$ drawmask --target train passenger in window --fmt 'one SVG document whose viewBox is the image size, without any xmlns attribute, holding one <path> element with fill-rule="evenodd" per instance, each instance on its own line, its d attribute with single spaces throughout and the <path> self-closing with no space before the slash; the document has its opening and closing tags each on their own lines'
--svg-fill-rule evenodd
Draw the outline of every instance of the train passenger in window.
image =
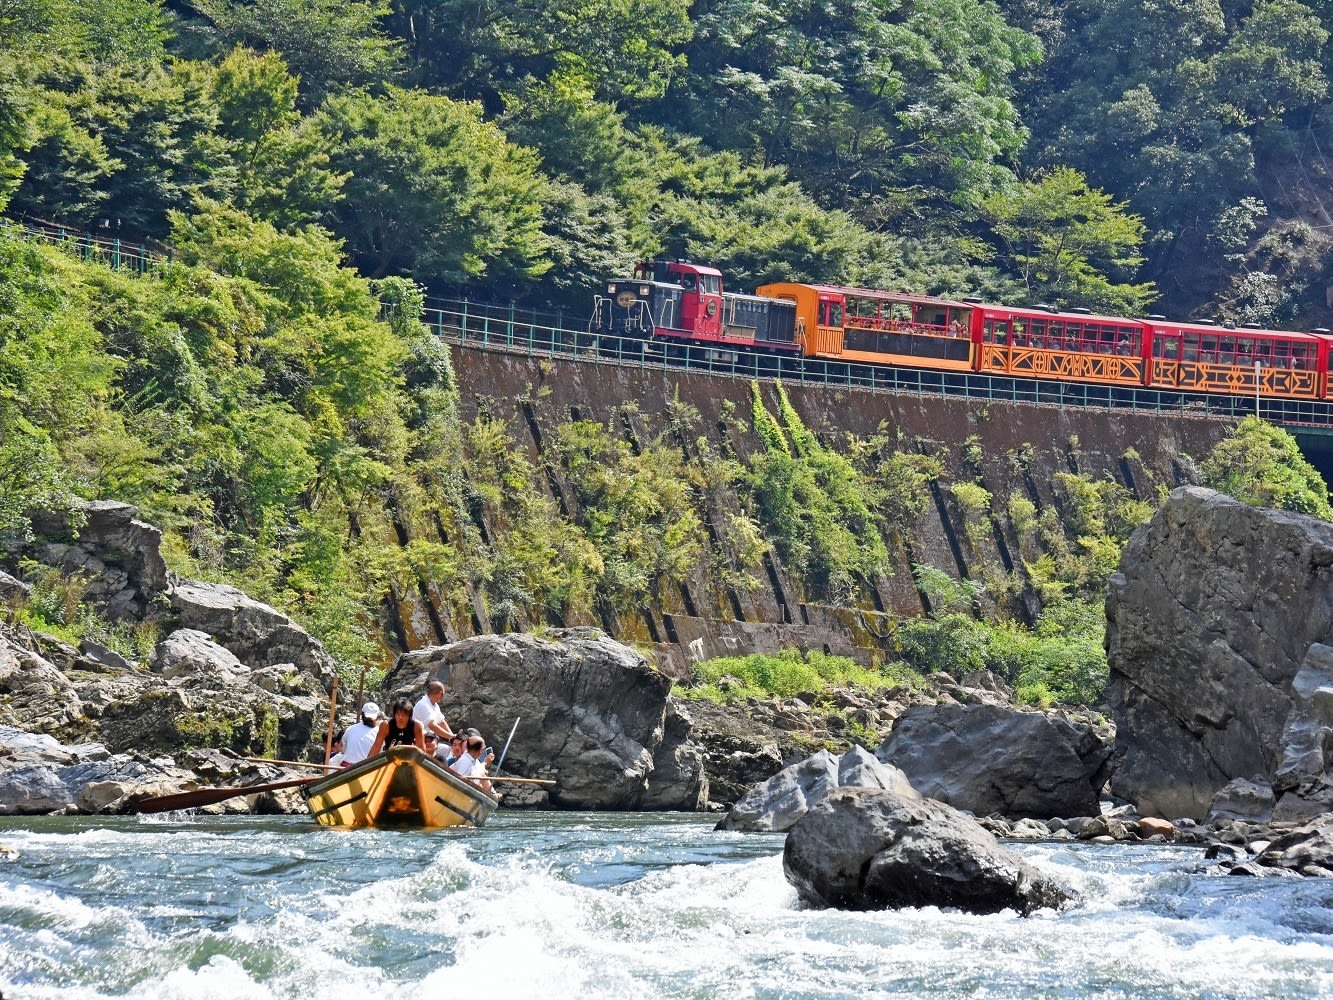
<svg viewBox="0 0 1333 1000">
<path fill-rule="evenodd" d="M 1117 345 L 1117 349 L 1116 353 L 1120 355 L 1130 355 L 1130 340 L 1128 336 L 1123 333 Z"/>
<path fill-rule="evenodd" d="M 955 338 L 961 338 L 963 335 L 963 329 L 961 324 L 956 318 L 949 324 L 948 331 L 948 336 Z"/>
</svg>

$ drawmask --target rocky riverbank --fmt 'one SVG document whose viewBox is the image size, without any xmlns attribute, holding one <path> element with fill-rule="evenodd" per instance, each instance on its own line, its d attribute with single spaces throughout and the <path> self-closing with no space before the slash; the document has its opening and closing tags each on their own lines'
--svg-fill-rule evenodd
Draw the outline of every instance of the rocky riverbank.
<svg viewBox="0 0 1333 1000">
<path fill-rule="evenodd" d="M 539 808 L 729 810 L 770 779 L 786 781 L 784 822 L 797 820 L 834 787 L 888 787 L 871 762 L 894 768 L 917 793 L 963 811 L 998 837 L 1207 844 L 1215 871 L 1327 873 L 1328 787 L 1323 758 L 1333 658 L 1329 620 L 1333 527 L 1306 518 L 1249 509 L 1204 490 L 1178 490 L 1129 546 L 1108 599 L 1115 724 L 1092 711 L 1021 709 L 1004 683 L 988 673 L 936 674 L 919 684 L 881 690 L 808 691 L 793 697 L 717 702 L 685 698 L 639 653 L 592 629 L 550 630 L 538 635 L 487 635 L 403 654 L 373 696 L 416 698 L 432 678 L 450 685 L 443 707 L 451 723 L 478 726 L 497 746 L 518 719 L 505 768 L 511 774 L 554 779 L 554 788 L 518 790 L 506 804 Z M 96 503 L 68 515 L 37 517 L 38 538 L 0 561 L 0 598 L 17 609 L 29 596 L 34 572 L 75 574 L 98 612 L 153 639 L 136 658 L 86 639 L 77 645 L 0 618 L 0 814 L 132 812 L 139 798 L 201 786 L 262 784 L 285 776 L 279 767 L 246 759 L 320 760 L 328 718 L 333 661 L 314 639 L 279 612 L 230 587 L 182 579 L 168 572 L 158 550 L 160 535 L 124 504 Z M 300 811 L 298 795 L 282 790 L 209 806 L 210 811 Z M 1221 587 L 1200 587 L 1209 565 L 1197 551 L 1215 551 Z"/>
</svg>

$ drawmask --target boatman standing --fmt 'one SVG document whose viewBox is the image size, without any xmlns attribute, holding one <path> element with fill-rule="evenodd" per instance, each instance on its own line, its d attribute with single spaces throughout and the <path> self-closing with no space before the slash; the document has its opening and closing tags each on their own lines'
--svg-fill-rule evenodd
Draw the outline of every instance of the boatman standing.
<svg viewBox="0 0 1333 1000">
<path fill-rule="evenodd" d="M 424 730 L 430 730 L 443 740 L 452 740 L 453 733 L 446 721 L 439 707 L 439 703 L 442 699 L 446 689 L 444 684 L 436 679 L 428 683 L 426 692 L 414 707 L 412 716 L 415 721 L 420 722 Z"/>
</svg>

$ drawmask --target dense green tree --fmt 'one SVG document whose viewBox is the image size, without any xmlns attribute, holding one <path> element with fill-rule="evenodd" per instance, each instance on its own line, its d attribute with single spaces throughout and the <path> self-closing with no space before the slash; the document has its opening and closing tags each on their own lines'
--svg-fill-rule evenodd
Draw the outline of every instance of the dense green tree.
<svg viewBox="0 0 1333 1000">
<path fill-rule="evenodd" d="M 277 54 L 260 55 L 245 49 L 235 49 L 220 63 L 213 75 L 210 88 L 218 108 L 218 133 L 232 143 L 231 156 L 236 166 L 236 190 L 231 201 L 247 213 L 285 226 L 330 215 L 346 177 L 332 172 L 322 136 L 311 119 L 302 118 L 296 106 L 298 82 Z"/>
<path fill-rule="evenodd" d="M 0 311 L 6 319 L 0 326 L 0 537 L 27 535 L 29 510 L 72 494 L 80 486 L 77 474 L 65 459 L 64 450 L 110 421 L 108 410 L 118 363 L 100 349 L 99 337 L 89 322 L 83 303 L 62 272 L 59 258 L 0 230 Z"/>
<path fill-rule="evenodd" d="M 1304 458 L 1294 438 L 1283 429 L 1250 416 L 1240 421 L 1228 438 L 1217 445 L 1200 467 L 1204 484 L 1225 493 L 1249 505 L 1290 510 L 1333 521 L 1327 486 L 1317 470 Z"/>
<path fill-rule="evenodd" d="M 404 40 L 416 81 L 462 98 L 482 100 L 489 110 L 500 111 L 503 94 L 555 75 L 578 80 L 604 99 L 644 98 L 660 94 L 682 62 L 673 50 L 690 37 L 687 0 L 392 0 L 393 14 L 388 24 Z"/>
<path fill-rule="evenodd" d="M 349 176 L 338 212 L 338 229 L 347 239 L 349 252 L 367 274 L 411 273 L 419 280 L 454 286 L 491 282 L 496 295 L 507 297 L 517 282 L 538 276 L 549 268 L 542 226 L 543 201 L 547 193 L 534 153 L 508 143 L 498 128 L 482 121 L 477 106 L 419 92 L 391 88 L 383 99 L 359 92 L 331 99 L 317 118 L 331 146 L 331 168 Z"/>
<path fill-rule="evenodd" d="M 1023 280 L 1028 304 L 1040 301 L 1061 305 L 1079 305 L 1113 313 L 1135 315 L 1155 296 L 1153 286 L 1112 280 L 1116 277 L 1130 277 L 1143 259 L 1138 253 L 1145 231 L 1141 220 L 1113 203 L 1110 195 L 1089 188 L 1083 175 L 1068 167 L 1052 169 L 1038 178 L 990 195 L 980 201 L 979 214 L 1003 247 L 1003 261 Z"/>
<path fill-rule="evenodd" d="M 327 94 L 345 87 L 377 84 L 393 76 L 400 61 L 399 44 L 381 30 L 381 20 L 389 11 L 382 3 L 363 0 L 192 0 L 195 6 L 212 21 L 224 43 L 270 50 L 279 54 L 299 80 L 308 106 L 314 106 Z"/>
<path fill-rule="evenodd" d="M 828 206 L 853 208 L 878 223 L 900 212 L 905 202 L 895 190 L 924 185 L 926 196 L 947 197 L 958 188 L 988 187 L 997 178 L 995 161 L 1016 151 L 1025 136 L 1011 101 L 1013 72 L 1040 54 L 1035 39 L 1007 25 L 992 2 L 917 3 L 912 0 L 786 0 L 775 5 L 745 0 L 708 0 L 695 8 L 696 38 L 687 48 L 690 76 L 660 110 L 661 116 L 725 148 L 761 152 L 767 164 L 786 163 Z"/>
<path fill-rule="evenodd" d="M 1255 154 L 1293 111 L 1318 107 L 1328 89 L 1319 61 L 1329 34 L 1309 6 L 1290 0 L 1261 0 L 1253 4 L 1223 6 L 1216 0 L 1122 0 L 1109 4 L 1081 0 L 1063 9 L 1065 29 L 1039 79 L 1031 84 L 1032 155 L 1040 165 L 1070 164 L 1084 172 L 1093 184 L 1126 199 L 1147 224 L 1152 275 L 1171 273 L 1176 285 L 1199 281 L 1191 255 L 1203 259 L 1202 248 L 1226 211 L 1256 193 Z"/>
<path fill-rule="evenodd" d="M 51 65 L 41 79 L 47 87 L 28 124 L 39 135 L 26 157 L 27 172 L 13 199 L 13 208 L 76 226 L 109 230 L 110 235 L 134 238 L 166 235 L 168 211 L 187 208 L 197 196 L 225 198 L 235 185 L 235 167 L 227 153 L 226 142 L 217 133 L 217 109 L 205 86 L 205 76 L 198 66 L 117 63 L 104 66 L 63 62 Z"/>
</svg>

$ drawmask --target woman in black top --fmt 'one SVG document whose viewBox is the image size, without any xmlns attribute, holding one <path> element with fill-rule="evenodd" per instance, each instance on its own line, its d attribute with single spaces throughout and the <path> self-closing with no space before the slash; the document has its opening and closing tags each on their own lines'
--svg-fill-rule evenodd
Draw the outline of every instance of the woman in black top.
<svg viewBox="0 0 1333 1000">
<path fill-rule="evenodd" d="M 371 756 L 391 746 L 400 745 L 414 745 L 424 752 L 425 748 L 422 725 L 412 717 L 412 704 L 407 698 L 401 698 L 394 702 L 389 716 L 381 726 L 375 743 L 371 750 Z"/>
</svg>

